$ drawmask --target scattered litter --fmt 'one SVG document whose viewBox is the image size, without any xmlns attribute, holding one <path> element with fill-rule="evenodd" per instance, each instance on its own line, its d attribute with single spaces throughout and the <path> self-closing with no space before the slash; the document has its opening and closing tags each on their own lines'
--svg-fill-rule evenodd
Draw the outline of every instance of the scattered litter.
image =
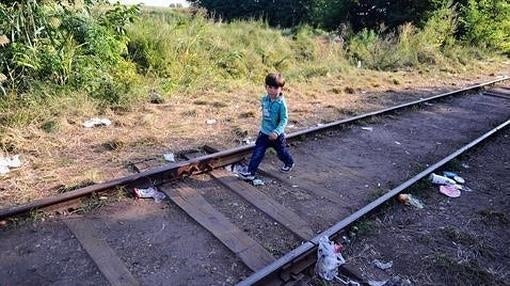
<svg viewBox="0 0 510 286">
<path fill-rule="evenodd" d="M 8 173 L 9 173 L 11 168 L 17 168 L 21 167 L 22 164 L 20 159 L 20 155 L 19 154 L 11 157 L 0 157 L 0 176 L 4 175 Z"/>
<path fill-rule="evenodd" d="M 362 130 L 364 130 L 372 132 L 373 130 L 373 128 L 371 127 L 361 127 Z"/>
<path fill-rule="evenodd" d="M 443 176 L 450 178 L 454 178 L 452 177 L 457 176 L 457 174 L 453 172 L 447 171 L 443 171 Z"/>
<path fill-rule="evenodd" d="M 10 172 L 10 169 L 6 166 L 0 165 L 0 176 L 6 175 L 6 174 Z"/>
<path fill-rule="evenodd" d="M 164 193 L 160 192 L 154 187 L 150 187 L 146 189 L 144 189 L 134 188 L 134 192 L 137 198 L 154 198 L 155 202 L 158 203 L 165 199 L 166 197 Z"/>
<path fill-rule="evenodd" d="M 107 126 L 111 125 L 112 122 L 109 119 L 105 118 L 91 118 L 83 123 L 83 126 L 87 128 L 89 128 L 101 126 Z"/>
<path fill-rule="evenodd" d="M 439 189 L 440 193 L 441 193 L 449 197 L 454 198 L 460 197 L 461 193 L 457 186 L 455 185 L 441 185 Z"/>
<path fill-rule="evenodd" d="M 345 276 L 342 277 L 344 278 L 338 277 L 340 276 L 335 276 L 335 279 L 339 281 L 344 285 L 360 286 L 360 283 L 357 282 Z"/>
<path fill-rule="evenodd" d="M 371 286 L 384 286 L 388 281 L 389 280 L 379 281 L 370 280 L 369 282 L 368 280 L 368 285 Z"/>
<path fill-rule="evenodd" d="M 254 141 L 251 137 L 247 137 L 247 138 L 242 139 L 241 143 L 244 145 L 247 145 L 255 143 L 255 139 Z"/>
<path fill-rule="evenodd" d="M 438 175 L 434 173 L 432 173 L 429 178 L 431 182 L 435 184 L 442 185 L 448 184 L 452 185 L 456 184 L 455 180 L 451 179 L 447 177 Z"/>
<path fill-rule="evenodd" d="M 0 165 L 4 165 L 11 168 L 17 168 L 21 167 L 22 164 L 20 159 L 20 155 L 19 154 L 11 157 L 3 158 L 0 157 Z"/>
<path fill-rule="evenodd" d="M 292 129 L 290 128 L 295 128 L 295 125 L 293 124 L 289 124 L 291 125 L 287 125 L 287 128 Z"/>
<path fill-rule="evenodd" d="M 163 156 L 165 160 L 165 161 L 169 162 L 173 162 L 173 163 L 177 162 L 175 160 L 175 155 L 172 153 L 165 153 L 167 154 L 163 154 Z"/>
<path fill-rule="evenodd" d="M 465 182 L 465 181 L 462 177 L 458 176 L 454 176 L 453 179 L 457 182 L 461 184 L 464 184 Z"/>
<path fill-rule="evenodd" d="M 468 164 L 464 163 L 462 163 L 461 166 L 466 169 L 469 169 L 470 167 Z"/>
<path fill-rule="evenodd" d="M 252 179 L 252 184 L 255 186 L 260 186 L 265 185 L 264 181 L 260 179 L 254 179 L 253 181 Z"/>
<path fill-rule="evenodd" d="M 400 194 L 398 197 L 398 201 L 406 205 L 411 205 L 417 208 L 422 209 L 424 208 L 424 206 L 422 202 L 418 199 L 414 197 L 410 194 Z"/>
<path fill-rule="evenodd" d="M 473 190 L 468 187 L 461 185 L 465 183 L 464 179 L 453 172 L 443 172 L 443 176 L 432 173 L 429 179 L 435 184 L 441 185 L 439 191 L 443 194 L 447 196 L 453 198 L 458 198 L 461 194 L 460 189 L 469 192 Z"/>
<path fill-rule="evenodd" d="M 457 185 L 459 188 L 460 189 L 463 191 L 468 192 L 473 192 L 474 190 L 465 185 Z"/>
<path fill-rule="evenodd" d="M 373 286 L 411 286 L 412 284 L 410 280 L 408 279 L 403 279 L 399 277 L 401 276 L 395 275 L 397 276 L 393 276 L 391 279 L 383 281 L 374 281 L 372 280 L 368 281 L 368 285 Z"/>
<path fill-rule="evenodd" d="M 385 263 L 377 259 L 374 259 L 372 263 L 377 267 L 380 269 L 385 270 L 391 268 L 393 265 L 393 261 L 390 261 Z"/>
<path fill-rule="evenodd" d="M 239 163 L 235 163 L 230 165 L 225 166 L 225 169 L 230 172 L 235 174 L 236 175 L 242 171 L 244 171 L 246 168 L 247 167 Z"/>
<path fill-rule="evenodd" d="M 400 145 L 401 145 L 401 143 L 397 141 L 394 141 L 395 144 Z"/>
<path fill-rule="evenodd" d="M 431 106 L 433 106 L 433 104 L 428 102 L 425 102 L 424 105 Z"/>
<path fill-rule="evenodd" d="M 324 236 L 319 239 L 319 244 L 317 254 L 318 258 L 315 266 L 315 270 L 316 274 L 323 279 L 330 281 L 334 279 L 337 275 L 338 267 L 346 262 L 345 261 L 340 252 L 335 252 L 335 244 L 329 240 L 328 236 Z"/>
<path fill-rule="evenodd" d="M 99 200 L 106 200 L 109 198 L 105 196 L 101 196 L 100 195 Z"/>
<path fill-rule="evenodd" d="M 156 104 L 160 104 L 164 103 L 164 100 L 160 94 L 153 89 L 149 92 L 149 99 L 150 103 Z"/>
<path fill-rule="evenodd" d="M 292 188 L 298 188 L 300 186 L 296 185 L 292 185 Z"/>
<path fill-rule="evenodd" d="M 465 180 L 461 177 L 457 175 L 457 174 L 453 172 L 445 171 L 444 173 L 443 171 L 443 176 L 450 178 L 461 184 L 464 184 L 465 182 Z"/>
<path fill-rule="evenodd" d="M 322 123 L 317 123 L 317 125 L 315 126 L 320 127 L 326 125 Z"/>
<path fill-rule="evenodd" d="M 211 125 L 218 123 L 217 122 L 217 120 L 215 119 L 208 119 L 207 121 L 206 119 L 206 124 Z"/>
</svg>

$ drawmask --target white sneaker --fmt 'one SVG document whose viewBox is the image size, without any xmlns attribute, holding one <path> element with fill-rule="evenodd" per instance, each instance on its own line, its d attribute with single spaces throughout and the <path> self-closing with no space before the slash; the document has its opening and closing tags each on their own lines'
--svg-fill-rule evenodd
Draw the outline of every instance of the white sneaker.
<svg viewBox="0 0 510 286">
<path fill-rule="evenodd" d="M 243 170 L 237 173 L 241 179 L 248 181 L 251 181 L 255 179 L 255 176 L 249 172 L 245 170 Z"/>
<path fill-rule="evenodd" d="M 283 173 L 288 173 L 294 168 L 295 164 L 296 163 L 292 163 L 292 164 L 288 166 L 286 165 L 285 165 L 279 170 Z"/>
</svg>

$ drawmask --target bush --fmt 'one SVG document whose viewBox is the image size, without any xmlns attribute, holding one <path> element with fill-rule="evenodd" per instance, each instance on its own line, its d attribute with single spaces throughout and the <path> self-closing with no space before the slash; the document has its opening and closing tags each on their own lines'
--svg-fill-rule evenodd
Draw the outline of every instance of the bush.
<svg viewBox="0 0 510 286">
<path fill-rule="evenodd" d="M 306 25 L 290 29 L 280 30 L 272 28 L 264 21 L 232 21 L 228 23 L 217 23 L 200 13 L 194 14 L 170 10 L 161 10 L 157 12 L 151 12 L 152 17 L 131 26 L 128 31 L 129 39 L 129 56 L 137 65 L 138 70 L 150 77 L 162 78 L 164 90 L 169 93 L 182 92 L 223 85 L 233 81 L 249 81 L 259 84 L 268 72 L 277 70 L 299 78 L 307 78 L 341 69 L 347 65 L 341 45 L 331 40 L 329 34 Z M 311 68 L 314 64 L 318 68 Z"/>
<path fill-rule="evenodd" d="M 118 75 L 131 72 L 123 69 L 134 69 L 123 57 L 127 52 L 126 45 L 128 40 L 125 34 L 125 26 L 136 18 L 139 12 L 138 6 L 129 7 L 118 4 L 106 9 L 99 10 L 96 16 L 90 10 L 92 4 L 89 0 L 85 6 L 69 5 L 59 1 L 49 1 L 39 2 L 35 0 L 14 1 L 10 4 L 0 4 L 0 34 L 9 35 L 9 44 L 0 47 L 0 56 L 2 60 L 0 68 L 1 73 L 7 76 L 7 85 L 12 89 L 16 89 L 20 92 L 28 92 L 33 84 L 37 81 L 50 81 L 54 84 L 62 86 L 66 85 L 76 89 L 85 89 L 95 96 L 107 93 L 110 88 L 99 79 L 112 79 L 117 87 L 121 86 L 125 90 L 129 88 L 133 78 Z M 105 100 L 110 102 L 116 98 L 108 95 Z"/>
<path fill-rule="evenodd" d="M 510 3 L 506 0 L 469 0 L 462 10 L 462 23 L 464 31 L 464 39 L 470 43 L 485 48 L 490 48 L 498 50 L 510 55 Z"/>
<path fill-rule="evenodd" d="M 456 42 L 455 37 L 457 26 L 457 20 L 456 7 L 448 4 L 435 11 L 429 18 L 421 30 L 410 24 L 401 25 L 396 33 L 384 33 L 384 31 L 376 32 L 372 30 L 364 30 L 351 38 L 348 45 L 348 53 L 354 62 L 361 61 L 365 67 L 374 69 L 385 70 L 406 67 L 415 67 L 424 64 L 430 65 L 439 64 L 444 64 L 448 59 L 445 55 L 452 56 L 447 51 L 455 47 L 460 48 Z M 453 60 L 458 63 L 457 59 Z"/>
</svg>

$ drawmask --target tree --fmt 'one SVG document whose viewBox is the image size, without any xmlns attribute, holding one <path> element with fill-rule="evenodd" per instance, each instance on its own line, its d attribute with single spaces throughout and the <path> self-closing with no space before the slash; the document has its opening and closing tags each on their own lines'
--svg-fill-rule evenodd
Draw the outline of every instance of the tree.
<svg viewBox="0 0 510 286">
<path fill-rule="evenodd" d="M 382 0 L 358 0 L 351 10 L 351 14 L 349 19 L 355 30 L 359 30 L 367 28 L 372 29 L 377 28 L 382 24 L 391 29 L 395 28 L 405 23 L 412 23 L 419 26 L 425 23 L 428 18 L 434 11 L 448 3 L 449 1 L 445 0 L 398 0 L 394 1 Z"/>
<path fill-rule="evenodd" d="M 312 22 L 316 11 L 317 11 L 316 3 L 327 2 L 323 0 L 316 1 L 314 0 L 236 0 L 232 1 L 218 0 L 191 0 L 192 5 L 202 7 L 206 9 L 210 15 L 218 19 L 223 19 L 229 21 L 235 19 L 265 19 L 271 26 L 290 27 L 300 24 Z"/>
<path fill-rule="evenodd" d="M 463 14 L 461 21 L 463 27 L 465 39 L 472 44 L 479 46 L 492 48 L 500 50 L 510 55 L 510 4 L 505 0 L 469 0 L 462 10 Z"/>
</svg>

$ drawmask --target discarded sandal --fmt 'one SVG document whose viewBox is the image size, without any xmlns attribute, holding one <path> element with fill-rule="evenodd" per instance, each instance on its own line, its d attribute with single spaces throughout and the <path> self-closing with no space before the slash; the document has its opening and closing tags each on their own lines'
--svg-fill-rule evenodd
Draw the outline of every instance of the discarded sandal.
<svg viewBox="0 0 510 286">
<path fill-rule="evenodd" d="M 454 198 L 460 197 L 461 193 L 457 186 L 453 185 L 441 185 L 439 188 L 440 193 L 441 193 L 449 197 Z"/>
</svg>

